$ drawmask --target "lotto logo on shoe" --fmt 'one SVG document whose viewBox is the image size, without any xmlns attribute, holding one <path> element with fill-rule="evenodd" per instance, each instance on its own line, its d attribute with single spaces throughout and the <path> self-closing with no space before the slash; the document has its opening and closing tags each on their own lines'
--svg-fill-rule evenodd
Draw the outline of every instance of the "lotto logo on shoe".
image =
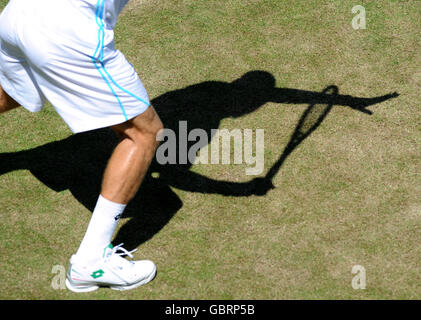
<svg viewBox="0 0 421 320">
<path fill-rule="evenodd" d="M 102 277 L 104 273 L 104 271 L 100 269 L 101 270 L 94 271 L 91 275 L 92 278 L 96 279 Z"/>
</svg>

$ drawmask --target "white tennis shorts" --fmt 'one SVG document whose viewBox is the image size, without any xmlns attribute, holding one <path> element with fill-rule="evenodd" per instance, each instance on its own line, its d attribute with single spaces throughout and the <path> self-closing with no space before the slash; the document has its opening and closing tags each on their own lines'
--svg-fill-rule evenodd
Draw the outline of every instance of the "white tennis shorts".
<svg viewBox="0 0 421 320">
<path fill-rule="evenodd" d="M 115 50 L 113 29 L 120 12 L 128 0 L 10 0 L 0 17 L 0 85 L 12 98 L 31 112 L 40 111 L 48 100 L 74 133 L 107 127 L 127 121 L 144 112 L 150 104 L 146 90 L 133 67 L 119 50 Z"/>
</svg>

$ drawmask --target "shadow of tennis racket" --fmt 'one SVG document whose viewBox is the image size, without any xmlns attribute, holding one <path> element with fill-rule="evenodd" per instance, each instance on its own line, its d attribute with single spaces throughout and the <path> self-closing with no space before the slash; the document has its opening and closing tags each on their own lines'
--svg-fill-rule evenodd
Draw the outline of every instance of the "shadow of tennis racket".
<svg viewBox="0 0 421 320">
<path fill-rule="evenodd" d="M 264 179 L 272 181 L 282 166 L 284 162 L 297 146 L 305 140 L 314 131 L 315 131 L 324 120 L 331 110 L 334 104 L 335 98 L 338 94 L 338 87 L 334 86 L 330 86 L 322 91 L 322 93 L 331 95 L 331 101 L 327 104 L 324 105 L 320 104 L 311 104 L 305 111 L 301 117 L 288 143 L 277 162 L 273 165 L 264 178 Z"/>
</svg>

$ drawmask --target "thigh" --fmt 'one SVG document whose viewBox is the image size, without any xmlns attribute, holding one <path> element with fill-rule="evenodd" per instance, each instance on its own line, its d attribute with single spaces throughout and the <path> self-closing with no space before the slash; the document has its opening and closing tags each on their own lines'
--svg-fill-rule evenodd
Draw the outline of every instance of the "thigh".
<svg viewBox="0 0 421 320">
<path fill-rule="evenodd" d="M 0 87 L 0 113 L 5 112 L 11 110 L 20 106 L 21 105 L 17 102 L 5 92 L 1 86 Z"/>
<path fill-rule="evenodd" d="M 138 134 L 156 135 L 163 127 L 162 121 L 152 105 L 151 104 L 146 111 L 130 120 L 120 124 L 111 127 L 118 135 L 123 136 L 128 136 L 132 137 Z"/>
<path fill-rule="evenodd" d="M 19 2 L 11 1 L 3 11 L 0 16 L 0 77 L 1 95 L 2 100 L 8 103 L 2 107 L 13 108 L 20 104 L 29 110 L 34 112 L 40 110 L 44 104 L 45 100 L 35 80 L 24 55 L 19 47 L 17 39 L 18 31 L 16 20 L 19 20 Z M 6 96 L 3 92 L 7 92 Z"/>
</svg>

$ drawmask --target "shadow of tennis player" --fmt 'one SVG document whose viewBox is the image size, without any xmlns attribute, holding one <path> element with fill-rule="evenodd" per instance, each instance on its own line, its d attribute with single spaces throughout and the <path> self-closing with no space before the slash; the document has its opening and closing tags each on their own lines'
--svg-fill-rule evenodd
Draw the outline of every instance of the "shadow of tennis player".
<svg viewBox="0 0 421 320">
<path fill-rule="evenodd" d="M 230 196 L 264 195 L 273 188 L 272 179 L 280 169 L 283 163 L 293 150 L 317 128 L 334 106 L 348 107 L 367 114 L 371 114 L 367 107 L 398 96 L 396 93 L 373 98 L 364 98 L 340 95 L 336 86 L 331 86 L 320 92 L 275 87 L 275 79 L 270 73 L 263 71 L 252 71 L 231 83 L 211 81 L 197 84 L 166 93 L 152 100 L 153 104 L 167 128 L 177 132 L 180 121 L 187 121 L 189 128 L 199 128 L 205 130 L 211 138 L 213 129 L 219 128 L 221 120 L 230 117 L 239 117 L 254 111 L 268 102 L 287 104 L 308 104 L 279 160 L 268 171 L 265 177 L 253 178 L 246 182 L 235 182 L 212 179 L 191 171 L 191 163 L 184 164 L 160 165 L 156 161 L 151 165 L 150 172 L 159 172 L 159 178 L 154 178 L 148 174 L 138 193 L 125 210 L 125 217 L 131 217 L 120 229 L 113 242 L 117 244 L 124 241 L 126 249 L 133 249 L 151 238 L 162 229 L 181 207 L 183 203 L 171 187 L 193 192 L 220 194 Z M 17 152 L 0 154 L 0 175 L 14 170 L 27 169 L 44 184 L 55 191 L 69 190 L 78 201 L 92 212 L 100 191 L 102 175 L 107 162 L 118 140 L 114 133 L 109 129 L 101 129 L 74 135 L 60 141 L 52 142 L 33 149 Z"/>
</svg>

